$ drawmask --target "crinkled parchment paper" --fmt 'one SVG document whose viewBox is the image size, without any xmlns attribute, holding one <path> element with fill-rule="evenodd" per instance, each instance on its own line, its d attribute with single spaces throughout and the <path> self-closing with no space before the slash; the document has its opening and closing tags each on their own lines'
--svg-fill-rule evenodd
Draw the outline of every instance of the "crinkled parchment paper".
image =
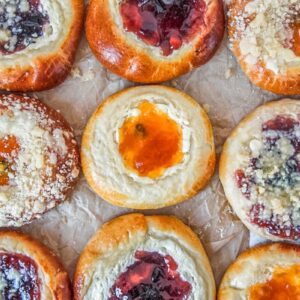
<svg viewBox="0 0 300 300">
<path fill-rule="evenodd" d="M 202 105 L 208 113 L 213 125 L 218 157 L 225 139 L 239 120 L 254 108 L 265 101 L 281 98 L 262 91 L 251 85 L 246 77 L 242 72 L 230 52 L 226 37 L 219 50 L 212 60 L 202 67 L 186 75 L 165 84 L 178 88 L 188 93 Z M 91 190 L 81 173 L 79 182 L 71 198 L 57 208 L 47 213 L 43 218 L 25 226 L 21 229 L 43 242 L 56 252 L 72 276 L 76 262 L 82 249 L 90 238 L 103 223 L 112 218 L 133 210 L 115 207 L 102 200 Z M 192 227 L 201 239 L 210 258 L 217 282 L 219 282 L 222 275 L 228 266 L 235 258 L 237 254 L 249 245 L 249 233 L 231 210 L 225 198 L 216 170 L 214 177 L 207 187 L 193 198 L 179 205 L 159 210 L 143 211 L 147 214 L 171 214 L 176 216 Z M 74 129 L 79 143 L 81 139 L 81 134 L 90 115 L 103 99 L 115 92 L 134 84 L 116 76 L 102 67 L 93 56 L 83 36 L 72 73 L 64 83 L 57 88 L 44 92 L 33 94 L 49 105 L 62 113 Z"/>
</svg>

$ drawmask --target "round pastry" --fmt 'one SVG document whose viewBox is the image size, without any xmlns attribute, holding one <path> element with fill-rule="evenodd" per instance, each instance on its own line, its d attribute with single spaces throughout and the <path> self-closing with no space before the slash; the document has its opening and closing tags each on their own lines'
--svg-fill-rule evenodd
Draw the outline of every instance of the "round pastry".
<svg viewBox="0 0 300 300">
<path fill-rule="evenodd" d="M 166 81 L 188 72 L 208 61 L 213 55 L 221 42 L 224 31 L 224 22 L 223 1 L 219 0 L 113 0 L 91 0 L 88 9 L 86 23 L 86 32 L 88 41 L 92 50 L 97 58 L 106 68 L 119 75 L 133 81 L 145 83 L 152 83 Z"/>
<path fill-rule="evenodd" d="M 79 154 L 72 130 L 60 114 L 36 99 L 17 95 L 0 95 L 0 226 L 20 226 L 33 220 L 65 200 L 75 184 L 79 174 Z"/>
<path fill-rule="evenodd" d="M 240 123 L 228 138 L 224 146 L 220 163 L 220 178 L 224 188 L 226 196 L 236 213 L 248 228 L 263 237 L 274 240 L 280 239 L 295 240 L 300 239 L 300 109 L 300 101 L 286 99 L 285 100 L 270 102 L 257 108 Z"/>
<path fill-rule="evenodd" d="M 102 103 L 91 117 L 84 131 L 81 152 L 81 158 L 83 171 L 89 184 L 98 195 L 115 205 L 126 207 L 144 209 L 162 207 L 178 203 L 196 194 L 208 181 L 213 174 L 215 163 L 215 152 L 212 129 L 208 116 L 196 101 L 186 94 L 176 89 L 162 86 L 141 86 L 123 90 L 111 96 Z"/>
<path fill-rule="evenodd" d="M 300 23 L 299 19 L 300 11 L 300 5 L 299 0 L 232 0 L 229 4 L 229 37 L 233 51 L 239 62 L 243 70 L 252 82 L 261 88 L 275 93 L 288 95 L 295 94 L 300 94 Z"/>
<path fill-rule="evenodd" d="M 215 300 L 215 286 L 213 274 L 206 254 L 200 241 L 192 230 L 176 218 L 171 216 L 146 216 L 139 214 L 131 214 L 119 217 L 105 224 L 91 239 L 83 251 L 76 268 L 73 284 L 74 288 L 74 300 L 83 300 L 106 299 L 113 300 L 124 299 L 165 300 L 169 299 L 178 300 Z"/>
<path fill-rule="evenodd" d="M 71 291 L 69 278 L 67 273 L 53 252 L 49 250 L 46 246 L 24 234 L 12 231 L 0 231 L 0 298 L 3 299 L 46 300 L 71 300 Z"/>
<path fill-rule="evenodd" d="M 299 299 L 300 291 L 300 247 L 296 245 L 279 243 L 273 243 L 260 246 L 250 249 L 241 254 L 233 264 L 229 268 L 226 272 L 222 280 L 218 294 L 218 300 L 231 300 L 236 299 L 259 300 L 281 300 L 285 299 L 290 300 L 295 300 Z"/>
<path fill-rule="evenodd" d="M 83 18 L 84 6 L 83 0 L 66 0 L 62 1 L 52 0 L 5 0 L 0 2 L 0 89 L 18 91 L 35 91 L 49 89 L 61 83 L 67 76 L 75 58 L 75 54 L 80 38 Z"/>
</svg>

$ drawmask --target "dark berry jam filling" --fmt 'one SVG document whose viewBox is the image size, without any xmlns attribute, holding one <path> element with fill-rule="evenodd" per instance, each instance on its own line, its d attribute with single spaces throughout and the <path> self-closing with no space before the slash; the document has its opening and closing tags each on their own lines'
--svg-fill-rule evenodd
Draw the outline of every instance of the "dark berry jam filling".
<svg viewBox="0 0 300 300">
<path fill-rule="evenodd" d="M 39 0 L 11 0 L 6 2 L 0 2 L 0 53 L 5 55 L 14 53 L 23 50 L 29 45 L 36 42 L 39 37 L 43 36 L 45 25 L 49 23 L 49 16 L 43 11 Z"/>
<path fill-rule="evenodd" d="M 300 122 L 290 117 L 282 115 L 266 122 L 262 126 L 262 148 L 259 155 L 250 159 L 247 168 L 243 169 L 238 169 L 235 173 L 236 183 L 244 196 L 249 200 L 254 202 L 250 210 L 249 215 L 251 223 L 255 224 L 262 228 L 264 228 L 272 235 L 284 238 L 296 239 L 300 239 L 300 229 L 299 222 L 295 224 L 295 215 L 299 216 L 300 212 L 293 206 L 293 202 L 288 199 L 291 190 L 299 189 L 300 183 Z M 264 201 L 256 201 L 260 190 L 270 195 L 272 201 L 277 198 L 285 201 L 290 201 L 289 204 L 278 203 L 282 206 L 282 214 L 277 214 L 262 194 L 261 199 Z M 279 144 L 283 141 L 287 144 L 283 147 Z M 298 193 L 295 198 L 298 198 Z"/>
<path fill-rule="evenodd" d="M 26 256 L 20 254 L 0 253 L 0 299 L 11 300 L 41 300 L 40 289 L 40 280 L 38 276 L 38 268 L 35 262 L 30 258 Z"/>
<path fill-rule="evenodd" d="M 134 256 L 137 260 L 133 265 L 129 266 L 125 272 L 120 274 L 115 283 L 110 290 L 111 294 L 109 300 L 171 300 L 182 300 L 187 299 L 191 292 L 192 288 L 191 284 L 181 279 L 180 275 L 177 271 L 177 264 L 170 255 L 163 256 L 156 252 L 151 252 L 137 251 Z"/>
<path fill-rule="evenodd" d="M 175 50 L 180 48 L 182 44 L 191 40 L 204 24 L 204 15 L 207 8 L 205 0 L 125 0 L 121 3 L 120 10 L 125 30 L 134 33 L 147 44 L 161 48 L 163 53 L 165 56 L 169 55 Z"/>
</svg>

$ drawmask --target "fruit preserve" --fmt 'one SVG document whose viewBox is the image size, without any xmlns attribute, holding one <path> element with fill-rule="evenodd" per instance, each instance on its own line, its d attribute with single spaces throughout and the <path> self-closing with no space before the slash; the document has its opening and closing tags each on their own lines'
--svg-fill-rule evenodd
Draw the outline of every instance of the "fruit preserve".
<svg viewBox="0 0 300 300">
<path fill-rule="evenodd" d="M 21 254 L 4 253 L 0 253 L 0 299 L 25 300 L 41 300 L 40 287 L 40 280 L 38 276 L 38 268 L 34 261 L 30 258 Z"/>
<path fill-rule="evenodd" d="M 300 122 L 297 120 L 288 116 L 280 115 L 266 122 L 262 126 L 262 136 L 261 140 L 254 139 L 250 141 L 249 146 L 251 153 L 248 164 L 242 168 L 235 171 L 236 184 L 244 196 L 250 209 L 249 214 L 250 221 L 262 228 L 264 228 L 271 234 L 283 238 L 300 239 L 300 230 L 298 204 L 300 194 L 299 190 L 300 186 Z"/>
<path fill-rule="evenodd" d="M 288 268 L 284 268 L 278 267 L 273 273 L 272 278 L 265 282 L 264 283 L 260 283 L 250 287 L 249 292 L 249 300 L 300 300 L 300 265 L 295 265 Z"/>
<path fill-rule="evenodd" d="M 43 35 L 46 23 L 49 23 L 49 16 L 43 11 L 40 0 L 11 0 L 9 1 L 0 1 L 0 53 L 5 55 L 14 53 L 22 50 L 31 44 L 36 42 L 37 39 Z"/>
<path fill-rule="evenodd" d="M 147 176 L 151 178 L 156 178 L 161 176 L 166 169 L 179 163 L 183 159 L 182 146 L 182 131 L 180 126 L 164 112 L 157 108 L 156 104 L 146 101 L 142 101 L 138 107 L 140 114 L 137 116 L 128 117 L 125 121 L 120 129 L 120 134 L 119 151 L 126 166 L 135 172 L 140 176 Z"/>
<path fill-rule="evenodd" d="M 204 24 L 204 15 L 207 9 L 205 0 L 125 0 L 121 3 L 120 10 L 125 30 L 135 33 L 139 38 L 147 44 L 153 46 L 160 47 L 164 55 L 170 55 L 173 51 L 178 49 L 185 43 L 191 40 L 195 35 L 201 31 L 201 28 Z"/>
<path fill-rule="evenodd" d="M 125 272 L 120 274 L 115 283 L 110 289 L 111 295 L 108 300 L 134 299 L 153 300 L 184 300 L 188 298 L 192 290 L 191 284 L 183 280 L 177 270 L 177 264 L 170 255 L 163 256 L 157 252 L 153 252 L 137 251 L 135 254 L 136 261 L 133 265 L 129 266 Z"/>
</svg>

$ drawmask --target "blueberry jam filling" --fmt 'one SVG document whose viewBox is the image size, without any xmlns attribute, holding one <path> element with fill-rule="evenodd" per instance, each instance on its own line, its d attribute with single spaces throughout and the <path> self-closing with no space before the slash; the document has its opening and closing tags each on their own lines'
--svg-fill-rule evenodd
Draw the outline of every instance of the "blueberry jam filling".
<svg viewBox="0 0 300 300">
<path fill-rule="evenodd" d="M 0 299 L 11 300 L 41 300 L 40 289 L 40 279 L 39 281 L 37 266 L 33 260 L 26 256 L 20 254 L 0 253 Z"/>
<path fill-rule="evenodd" d="M 262 141 L 253 140 L 249 143 L 252 154 L 247 167 L 236 170 L 235 175 L 237 185 L 247 200 L 250 201 L 250 210 L 249 215 L 251 223 L 255 224 L 262 228 L 264 228 L 272 235 L 285 238 L 300 239 L 300 122 L 290 117 L 280 115 L 275 118 L 266 122 L 262 126 Z"/>
<path fill-rule="evenodd" d="M 201 31 L 201 28 L 204 24 L 204 15 L 207 8 L 205 0 L 125 0 L 121 3 L 120 10 L 125 30 L 135 33 L 137 36 L 147 44 L 161 48 L 163 55 L 168 56 L 175 50 L 179 49 L 183 44 L 191 40 L 197 32 Z"/>
<path fill-rule="evenodd" d="M 110 290 L 111 294 L 108 300 L 180 300 L 186 300 L 191 293 L 192 287 L 188 282 L 183 280 L 177 270 L 177 265 L 173 258 L 168 255 L 167 256 L 163 256 L 156 252 L 137 251 L 135 254 L 136 262 L 127 268 L 125 272 L 120 274 L 115 283 Z"/>
<path fill-rule="evenodd" d="M 0 2 L 0 53 L 4 55 L 11 54 L 23 50 L 29 45 L 36 42 L 36 40 L 44 34 L 45 25 L 49 23 L 49 17 L 43 10 L 40 4 L 40 0 L 5 0 Z"/>
</svg>

